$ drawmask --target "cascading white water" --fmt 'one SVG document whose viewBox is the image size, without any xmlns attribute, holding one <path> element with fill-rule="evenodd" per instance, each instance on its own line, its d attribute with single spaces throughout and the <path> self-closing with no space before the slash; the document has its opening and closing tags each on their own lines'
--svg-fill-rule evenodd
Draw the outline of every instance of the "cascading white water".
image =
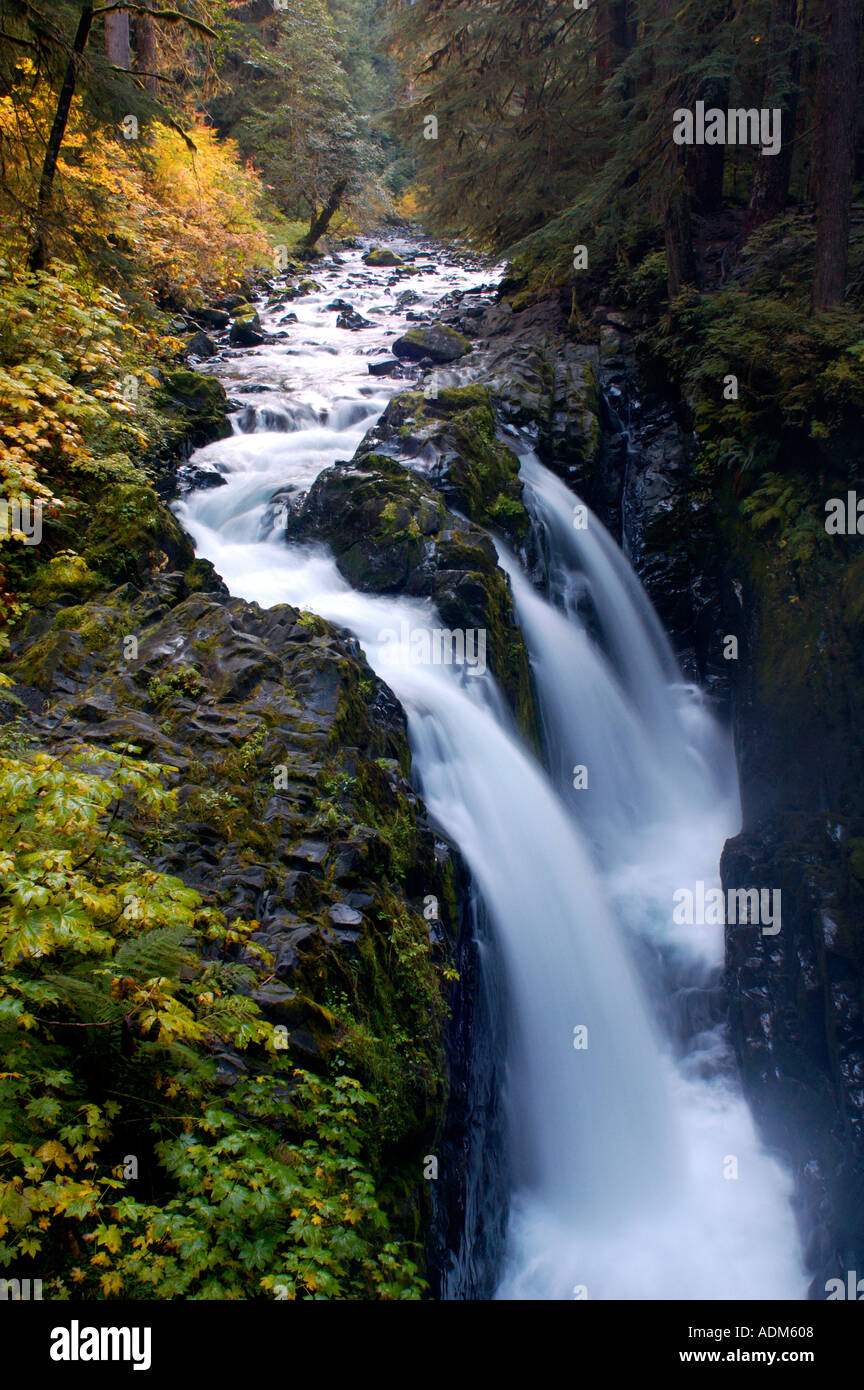
<svg viewBox="0 0 864 1390">
<path fill-rule="evenodd" d="M 225 486 L 192 495 L 177 509 L 197 543 L 236 594 L 266 605 L 288 601 L 351 629 L 407 711 L 414 765 L 431 816 L 462 851 L 482 894 L 507 974 L 511 1010 L 506 1089 L 515 1187 L 500 1298 L 569 1298 L 580 1287 L 592 1298 L 803 1297 L 804 1289 L 789 1203 L 790 1179 L 759 1147 L 748 1111 L 730 1073 L 722 1035 L 705 1036 L 677 1065 L 670 1055 L 625 941 L 630 931 L 710 962 L 717 959 L 718 940 L 676 940 L 669 927 L 672 888 L 697 877 L 713 879 L 724 836 L 734 829 L 734 802 L 722 742 L 707 714 L 684 688 L 662 630 L 632 571 L 594 518 L 582 534 L 571 527 L 575 498 L 528 454 L 523 460 L 526 497 L 546 532 L 550 574 L 549 601 L 539 596 L 502 548 L 534 668 L 552 771 L 552 782 L 511 729 L 493 680 L 453 668 L 397 660 L 382 633 L 440 626 L 429 603 L 371 597 L 351 590 L 327 552 L 273 539 L 271 498 L 280 488 L 305 486 L 335 458 L 349 457 L 389 393 L 369 383 L 363 349 L 379 347 L 395 333 L 394 286 L 353 257 L 322 275 L 326 291 L 293 304 L 301 320 L 295 340 L 236 356 L 220 368 L 228 389 L 243 403 L 242 427 L 261 421 L 262 397 L 247 385 L 271 384 L 264 423 L 282 427 L 235 434 L 195 456 L 225 471 Z M 360 337 L 336 328 L 324 305 L 335 293 L 348 294 L 362 313 L 381 306 L 380 325 Z M 457 267 L 412 282 L 426 302 L 473 277 Z M 588 766 L 590 792 L 574 792 L 569 778 L 574 763 Z M 738 1158 L 739 1179 L 723 1179 L 728 1156 Z"/>
</svg>

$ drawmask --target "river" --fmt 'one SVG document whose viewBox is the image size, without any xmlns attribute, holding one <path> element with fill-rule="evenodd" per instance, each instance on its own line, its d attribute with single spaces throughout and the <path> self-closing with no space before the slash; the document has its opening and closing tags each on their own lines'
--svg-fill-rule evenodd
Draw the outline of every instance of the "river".
<svg viewBox="0 0 864 1390">
<path fill-rule="evenodd" d="M 236 406 L 233 436 L 197 452 L 192 464 L 224 473 L 225 485 L 188 494 L 176 506 L 183 523 L 234 594 L 266 606 L 287 601 L 351 630 L 407 712 L 415 778 L 434 822 L 460 848 L 482 899 L 504 978 L 487 981 L 506 1001 L 505 1105 L 509 1176 L 507 1236 L 491 1280 L 501 1299 L 799 1299 L 807 1288 L 791 1206 L 792 1176 L 762 1149 L 740 1090 L 723 1020 L 700 1006 L 717 988 L 723 957 L 723 927 L 674 924 L 672 894 L 699 881 L 716 887 L 722 844 L 739 826 L 732 746 L 698 691 L 684 682 L 656 615 L 623 554 L 593 516 L 577 528 L 577 499 L 514 431 L 508 441 L 521 458 L 525 500 L 546 565 L 542 585 L 529 583 L 518 558 L 498 541 L 531 661 L 542 727 L 545 766 L 523 743 L 488 672 L 394 658 L 392 634 L 441 626 L 429 603 L 354 592 L 324 549 L 287 544 L 271 499 L 282 490 L 303 490 L 333 461 L 350 457 L 402 382 L 369 376 L 368 366 L 407 325 L 396 296 L 411 288 L 419 313 L 451 290 L 477 290 L 492 272 L 434 251 L 434 263 L 403 242 L 426 270 L 408 279 L 366 266 L 358 249 L 313 271 L 321 290 L 261 313 L 266 329 L 287 334 L 260 347 L 222 353 L 212 365 Z M 465 1250 L 453 1252 L 445 1297 L 477 1297 Z M 357 331 L 339 327 L 329 302 L 345 298 L 374 326 Z M 473 1202 L 501 1198 L 479 1190 Z"/>
</svg>

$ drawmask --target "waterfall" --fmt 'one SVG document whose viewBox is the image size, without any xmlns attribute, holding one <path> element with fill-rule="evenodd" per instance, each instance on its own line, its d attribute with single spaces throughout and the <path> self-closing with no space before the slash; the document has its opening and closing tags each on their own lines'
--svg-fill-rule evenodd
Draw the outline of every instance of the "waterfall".
<svg viewBox="0 0 864 1390">
<path fill-rule="evenodd" d="M 724 837 L 734 832 L 737 809 L 730 749 L 696 692 L 684 685 L 657 617 L 629 565 L 595 517 L 574 528 L 578 500 L 526 450 L 522 460 L 525 494 L 545 552 L 545 593 L 538 592 L 502 545 L 501 561 L 510 576 L 535 678 L 546 752 L 545 768 L 520 742 L 491 675 L 468 677 L 463 668 L 397 660 L 381 634 L 441 626 L 430 602 L 369 596 L 350 589 L 326 549 L 287 545 L 272 534 L 270 501 L 278 490 L 304 488 L 329 462 L 349 456 L 383 403 L 380 385 L 370 386 L 362 351 L 323 309 L 335 292 L 391 308 L 375 325 L 383 344 L 395 331 L 394 291 L 352 257 L 326 275 L 323 293 L 295 302 L 305 338 L 291 352 L 269 346 L 228 361 L 223 372 L 244 413 L 243 389 L 255 369 L 274 389 L 279 428 L 242 430 L 194 456 L 224 473 L 225 486 L 193 494 L 177 507 L 186 528 L 235 594 L 266 605 L 289 601 L 350 629 L 406 711 L 415 775 L 433 821 L 460 848 L 477 886 L 505 975 L 508 1014 L 505 1095 L 512 1184 L 507 1245 L 497 1291 L 500 1298 L 799 1298 L 806 1292 L 790 1207 L 791 1177 L 760 1149 L 719 1022 L 676 1048 L 667 1033 L 659 981 L 708 987 L 723 952 L 716 929 L 671 927 L 672 891 L 696 878 L 714 880 Z M 429 302 L 470 274 L 452 269 L 411 282 Z M 587 768 L 587 788 L 574 788 L 575 766 Z"/>
</svg>

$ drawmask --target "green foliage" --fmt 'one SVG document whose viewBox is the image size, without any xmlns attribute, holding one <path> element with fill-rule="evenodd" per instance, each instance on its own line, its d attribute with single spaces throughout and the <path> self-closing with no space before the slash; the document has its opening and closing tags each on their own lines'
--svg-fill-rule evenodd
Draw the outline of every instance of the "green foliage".
<svg viewBox="0 0 864 1390">
<path fill-rule="evenodd" d="M 711 296 L 683 296 L 652 336 L 645 354 L 661 365 L 665 376 L 679 386 L 691 405 L 695 426 L 709 456 L 720 466 L 748 472 L 776 471 L 786 458 L 795 468 L 804 463 L 813 472 L 828 466 L 843 472 L 849 444 L 854 440 L 864 400 L 864 321 L 849 308 L 807 320 L 796 305 L 776 296 L 754 295 L 738 285 Z M 724 378 L 732 374 L 738 379 L 738 399 L 724 399 Z"/>
<path fill-rule="evenodd" d="M 339 186 L 339 201 L 355 213 L 373 203 L 380 153 L 366 119 L 354 108 L 353 86 L 340 61 L 350 50 L 339 39 L 325 0 L 296 0 L 290 8 L 250 19 L 228 16 L 221 35 L 219 66 L 223 85 L 207 106 L 219 132 L 236 140 L 243 155 L 260 169 L 270 196 L 283 214 L 312 220 Z M 368 84 L 371 77 L 367 69 L 363 76 Z"/>
<path fill-rule="evenodd" d="M 254 962 L 253 924 L 227 923 L 179 880 L 154 871 L 131 855 L 120 826 L 140 829 L 177 808 L 158 768 L 123 754 L 82 746 L 56 758 L 39 751 L 0 756 L 0 828 L 5 849 L 0 860 L 0 1036 L 6 1069 L 0 1076 L 0 1260 L 6 1269 L 36 1260 L 51 1297 L 198 1298 L 417 1298 L 423 1291 L 415 1256 L 391 1234 L 375 1171 L 379 1143 L 374 1099 L 350 1076 L 316 1077 L 298 1071 L 278 1051 L 274 1031 L 245 992 L 257 978 L 253 967 L 230 964 L 229 953 L 239 945 Z M 222 1102 L 215 1099 L 213 1053 L 247 1053 L 247 1069 Z M 142 1166 L 142 1197 L 124 1171 L 130 1152 Z M 399 960 L 417 971 L 408 938 L 398 948 Z"/>
<path fill-rule="evenodd" d="M 206 689 L 206 682 L 197 669 L 181 663 L 169 669 L 162 675 L 153 677 L 148 683 L 147 692 L 150 702 L 157 705 L 178 699 L 197 701 Z"/>
<path fill-rule="evenodd" d="M 823 512 L 810 484 L 800 477 L 770 473 L 763 476 L 757 489 L 742 502 L 742 509 L 755 532 L 776 527 L 779 550 L 787 552 L 787 558 L 794 563 L 803 564 L 810 562 L 820 547 L 825 548 L 827 544 Z"/>
</svg>

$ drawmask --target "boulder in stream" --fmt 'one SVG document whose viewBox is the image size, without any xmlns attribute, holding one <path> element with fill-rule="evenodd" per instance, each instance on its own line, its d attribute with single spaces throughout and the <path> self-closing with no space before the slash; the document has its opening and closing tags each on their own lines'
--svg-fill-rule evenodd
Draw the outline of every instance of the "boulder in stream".
<svg viewBox="0 0 864 1390">
<path fill-rule="evenodd" d="M 193 355 L 200 359 L 209 359 L 216 355 L 218 350 L 216 344 L 212 338 L 202 330 L 198 330 L 187 342 L 187 355 Z"/>
<path fill-rule="evenodd" d="M 427 357 L 435 363 L 450 363 L 458 360 L 471 350 L 472 346 L 470 340 L 454 330 L 438 322 L 427 327 L 412 329 L 393 343 L 393 355 L 406 360 L 417 362 Z"/>
<path fill-rule="evenodd" d="M 261 324 L 257 311 L 245 316 L 236 318 L 232 324 L 229 336 L 230 344 L 235 347 L 246 347 L 257 346 L 264 342 L 266 336 L 261 330 Z"/>
<path fill-rule="evenodd" d="M 403 259 L 397 254 L 388 248 L 373 246 L 362 258 L 365 264 L 374 267 L 400 267 L 404 265 Z"/>
</svg>

